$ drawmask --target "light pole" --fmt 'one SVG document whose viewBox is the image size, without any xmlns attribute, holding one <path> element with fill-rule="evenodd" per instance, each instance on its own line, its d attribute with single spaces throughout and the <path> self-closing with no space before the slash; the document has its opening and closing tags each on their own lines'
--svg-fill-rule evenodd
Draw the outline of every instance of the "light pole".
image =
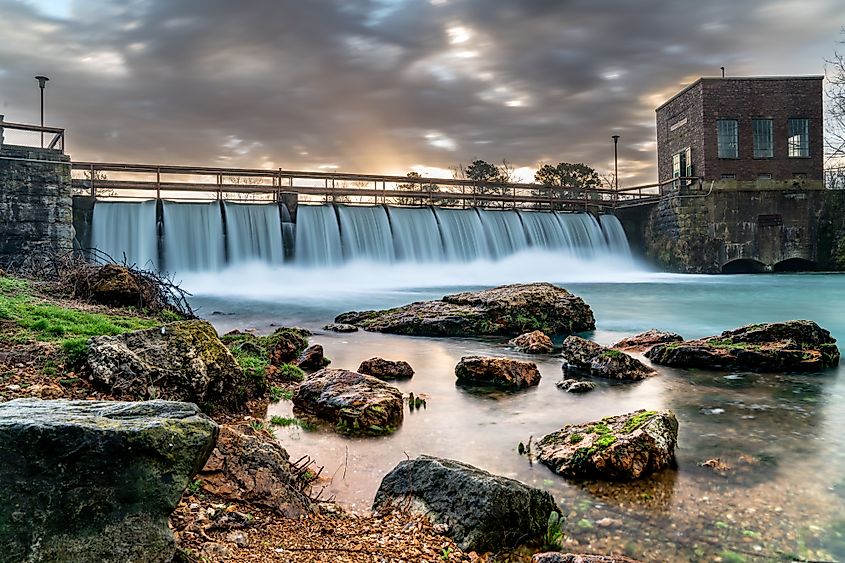
<svg viewBox="0 0 845 563">
<path fill-rule="evenodd" d="M 44 128 L 44 91 L 46 83 L 49 79 L 48 77 L 39 75 L 34 78 L 38 81 L 40 92 L 40 105 L 41 127 Z M 41 148 L 45 147 L 44 146 L 44 133 L 42 129 L 41 134 Z"/>
<path fill-rule="evenodd" d="M 615 199 L 618 200 L 619 181 L 618 174 L 618 142 L 620 135 L 616 134 L 611 136 L 614 142 L 614 171 L 615 195 Z"/>
</svg>

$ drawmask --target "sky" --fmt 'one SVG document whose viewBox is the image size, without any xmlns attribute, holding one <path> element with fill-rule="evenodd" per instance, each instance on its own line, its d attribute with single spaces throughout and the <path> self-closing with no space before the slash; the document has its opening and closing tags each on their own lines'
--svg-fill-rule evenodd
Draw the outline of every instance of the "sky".
<svg viewBox="0 0 845 563">
<path fill-rule="evenodd" d="M 0 111 L 9 122 L 39 122 L 37 74 L 48 75 L 45 124 L 67 128 L 67 149 L 74 160 L 247 167 L 401 174 L 414 170 L 429 176 L 450 176 L 449 167 L 477 159 L 498 163 L 505 159 L 528 181 L 539 163 L 583 162 L 604 173 L 613 169 L 613 134 L 619 134 L 620 184 L 628 186 L 656 181 L 655 107 L 699 76 L 717 76 L 724 65 L 728 75 L 819 75 L 844 36 L 845 2 L 840 0 L 213 0 L 0 0 Z"/>
</svg>

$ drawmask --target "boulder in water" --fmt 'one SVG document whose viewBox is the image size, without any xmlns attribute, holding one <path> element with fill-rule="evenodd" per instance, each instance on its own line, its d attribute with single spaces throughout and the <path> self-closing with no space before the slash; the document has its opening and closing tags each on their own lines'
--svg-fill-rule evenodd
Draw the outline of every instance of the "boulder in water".
<svg viewBox="0 0 845 563">
<path fill-rule="evenodd" d="M 677 419 L 671 411 L 641 411 L 605 418 L 600 421 L 577 425 L 568 425 L 561 430 L 543 437 L 537 444 L 537 459 L 562 476 L 573 478 L 630 481 L 666 467 L 674 466 L 678 427 Z"/>
<path fill-rule="evenodd" d="M 314 511 L 314 507 L 303 490 L 307 484 L 294 474 L 286 451 L 277 440 L 268 434 L 256 431 L 249 427 L 237 428 L 230 426 L 223 426 L 213 452 L 200 473 L 204 490 L 228 500 L 245 502 L 269 508 L 289 518 L 295 518 Z"/>
<path fill-rule="evenodd" d="M 547 354 L 553 352 L 553 344 L 550 338 L 544 333 L 538 330 L 523 334 L 513 339 L 509 343 L 510 345 L 525 353 L 534 354 Z"/>
<path fill-rule="evenodd" d="M 382 380 L 390 380 L 409 379 L 414 375 L 414 371 L 410 365 L 404 361 L 394 361 L 388 360 L 378 357 L 374 357 L 362 362 L 359 367 L 358 372 L 372 376 Z"/>
<path fill-rule="evenodd" d="M 135 403 L 20 399 L 0 404 L 0 542 L 3 561 L 26 561 L 34 563 L 92 561 L 111 563 L 124 563 L 128 561 L 169 563 L 177 550 L 167 521 L 194 474 L 203 466 L 213 447 L 219 428 L 193 404 L 158 401 Z"/>
<path fill-rule="evenodd" d="M 197 403 L 207 410 L 219 408 L 229 411 L 239 411 L 249 398 L 260 391 L 261 382 L 246 375 L 230 352 L 220 340 L 211 324 L 200 320 L 172 322 L 163 326 L 114 336 L 97 336 L 90 339 L 86 363 L 93 384 L 106 388 L 115 397 L 132 400 L 162 399 Z"/>
<path fill-rule="evenodd" d="M 357 326 L 351 324 L 335 323 L 331 323 L 324 326 L 324 330 L 327 330 L 340 333 L 346 333 L 355 332 L 359 330 Z"/>
<path fill-rule="evenodd" d="M 400 425 L 403 419 L 403 408 L 402 393 L 397 389 L 374 377 L 348 370 L 327 368 L 308 376 L 298 387 L 293 397 L 294 406 L 303 412 L 337 424 L 338 428 L 343 431 L 378 434 L 388 433 Z"/>
<path fill-rule="evenodd" d="M 659 344 L 683 341 L 683 337 L 675 333 L 662 331 L 655 329 L 650 329 L 648 331 L 629 337 L 623 339 L 612 345 L 611 348 L 630 351 L 644 352 Z"/>
<path fill-rule="evenodd" d="M 564 379 L 557 382 L 556 386 L 560 389 L 568 392 L 577 394 L 584 393 L 594 390 L 597 385 L 593 382 L 584 380 L 568 379 Z"/>
<path fill-rule="evenodd" d="M 534 330 L 540 330 L 548 334 L 569 334 L 595 329 L 595 323 L 592 311 L 584 301 L 563 289 L 548 283 L 533 283 L 508 285 L 486 290 L 448 295 L 439 300 L 418 302 L 387 310 L 343 313 L 335 319 L 336 323 L 353 324 L 370 331 L 422 336 L 465 336 L 488 335 L 515 336 Z"/>
<path fill-rule="evenodd" d="M 382 480 L 373 504 L 373 511 L 386 511 L 396 508 L 409 509 L 412 513 L 419 514 L 446 528 L 446 533 L 465 551 L 496 551 L 539 536 L 545 531 L 550 513 L 558 511 L 554 498 L 547 492 L 531 487 L 515 480 L 491 474 L 475 467 L 456 461 L 422 455 L 415 459 L 402 461 Z"/>
<path fill-rule="evenodd" d="M 719 369 L 739 369 L 776 372 L 795 371 L 814 371 L 837 366 L 841 357 L 835 340 L 828 331 L 808 319 L 782 322 L 749 325 L 724 332 L 717 336 L 688 341 L 654 345 L 645 355 L 656 364 L 682 368 Z"/>
<path fill-rule="evenodd" d="M 562 355 L 568 364 L 564 367 L 596 377 L 626 381 L 638 381 L 656 374 L 655 371 L 638 360 L 618 350 L 604 347 L 598 344 L 576 336 L 569 336 L 563 341 Z"/>
<path fill-rule="evenodd" d="M 300 329 L 282 327 L 276 329 L 270 336 L 260 337 L 261 343 L 268 352 L 271 365 L 278 366 L 289 363 L 294 363 L 308 346 L 308 335 L 311 333 L 304 333 Z"/>
<path fill-rule="evenodd" d="M 466 356 L 461 358 L 455 369 L 455 373 L 459 383 L 474 385 L 490 385 L 510 389 L 517 389 L 537 385 L 542 377 L 535 363 L 505 358 L 500 358 L 476 356 Z"/>
</svg>

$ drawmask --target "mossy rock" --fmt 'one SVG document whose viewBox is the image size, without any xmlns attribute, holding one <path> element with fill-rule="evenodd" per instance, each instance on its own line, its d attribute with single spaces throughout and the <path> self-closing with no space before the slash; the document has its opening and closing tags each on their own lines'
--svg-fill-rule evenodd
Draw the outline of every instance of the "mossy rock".
<svg viewBox="0 0 845 563">
<path fill-rule="evenodd" d="M 670 411 L 641 411 L 605 418 L 600 421 L 577 425 L 570 425 L 541 439 L 537 444 L 537 458 L 557 473 L 569 478 L 627 481 L 637 479 L 658 470 L 675 465 L 675 450 L 678 432 L 677 417 Z"/>
</svg>

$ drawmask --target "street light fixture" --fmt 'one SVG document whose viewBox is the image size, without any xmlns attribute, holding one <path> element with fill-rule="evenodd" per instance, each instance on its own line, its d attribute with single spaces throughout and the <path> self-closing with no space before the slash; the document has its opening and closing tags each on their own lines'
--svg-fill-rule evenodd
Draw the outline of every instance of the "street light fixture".
<svg viewBox="0 0 845 563">
<path fill-rule="evenodd" d="M 44 128 L 44 91 L 46 83 L 49 79 L 48 77 L 39 75 L 34 78 L 38 81 L 40 92 L 40 105 L 41 127 Z M 44 133 L 45 132 L 41 131 L 41 148 L 45 147 L 44 146 Z"/>
<path fill-rule="evenodd" d="M 619 180 L 618 173 L 618 142 L 620 135 L 616 134 L 611 136 L 614 142 L 614 176 L 615 190 L 616 192 L 615 197 L 618 201 Z"/>
</svg>

